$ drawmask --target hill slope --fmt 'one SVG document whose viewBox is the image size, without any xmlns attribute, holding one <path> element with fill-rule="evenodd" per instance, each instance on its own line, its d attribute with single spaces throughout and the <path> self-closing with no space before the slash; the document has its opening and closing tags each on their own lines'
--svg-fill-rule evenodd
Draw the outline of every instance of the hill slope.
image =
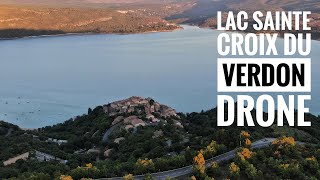
<svg viewBox="0 0 320 180">
<path fill-rule="evenodd" d="M 47 6 L 84 6 L 97 4 L 102 5 L 100 4 L 111 5 L 118 5 L 143 4 L 165 4 L 169 3 L 186 1 L 188 0 L 67 0 L 69 1 L 61 0 L 2 0 L 0 3 L 5 4 L 31 5 L 35 5 L 40 6 L 38 5 Z"/>
<path fill-rule="evenodd" d="M 314 13 L 320 13 L 320 2 L 316 0 L 253 0 L 213 0 L 215 1 L 209 0 L 197 0 L 192 8 L 187 10 L 180 14 L 175 14 L 167 19 L 184 18 L 189 19 L 185 22 L 195 23 L 197 24 L 202 22 L 209 18 L 215 17 L 217 11 L 235 11 L 244 10 L 249 12 L 259 10 L 266 10 L 270 11 L 275 10 L 296 10 L 300 11 L 305 10 L 311 11 Z"/>
<path fill-rule="evenodd" d="M 169 23 L 161 18 L 161 15 L 156 13 L 152 8 L 144 9 L 134 7 L 130 8 L 65 8 L 43 7 L 30 7 L 26 6 L 24 7 L 12 5 L 0 5 L 0 38 L 9 38 L 29 36 L 58 34 L 73 33 L 139 33 L 153 31 L 166 31 L 180 28 L 177 25 Z M 163 12 L 171 13 L 169 11 L 163 10 Z M 160 10 L 161 12 L 161 8 L 166 8 L 161 6 Z"/>
<path fill-rule="evenodd" d="M 26 180 L 29 176 L 42 177 L 50 177 L 58 177 L 62 174 L 71 175 L 75 180 L 84 177 L 96 178 L 105 177 L 123 176 L 129 173 L 140 174 L 169 170 L 192 164 L 193 158 L 199 150 L 203 149 L 205 159 L 239 147 L 239 134 L 243 131 L 250 132 L 252 141 L 269 137 L 291 136 L 300 141 L 313 143 L 316 147 L 308 147 L 303 151 L 310 151 L 304 155 L 318 157 L 314 148 L 320 147 L 320 117 L 307 114 L 305 119 L 312 121 L 312 127 L 278 127 L 274 126 L 270 128 L 254 127 L 240 127 L 232 126 L 227 128 L 217 127 L 217 115 L 216 108 L 205 112 L 182 114 L 167 106 L 159 103 L 150 98 L 133 97 L 91 109 L 89 109 L 87 114 L 69 120 L 61 124 L 42 128 L 32 131 L 24 131 L 15 126 L 2 122 L 0 124 L 0 152 L 0 162 L 27 152 L 39 151 L 61 159 L 69 160 L 65 165 L 58 161 L 42 162 L 32 156 L 25 161 L 21 161 L 6 167 L 0 167 L 0 173 L 3 178 L 18 177 Z M 263 166 L 256 166 L 259 160 L 249 161 L 262 171 L 261 177 L 276 176 L 271 172 L 264 172 Z M 90 170 L 90 174 L 85 174 L 88 170 L 87 163 L 91 163 L 95 166 Z M 299 157 L 283 156 L 283 162 Z M 150 167 L 141 167 L 141 162 L 150 163 Z M 213 151 L 207 151 L 213 145 Z M 107 134 L 107 142 L 103 137 Z M 271 152 L 263 152 L 269 156 Z M 221 176 L 228 177 L 227 173 Z M 299 146 L 298 152 L 302 151 Z M 267 161 L 264 158 L 261 162 Z M 14 129 L 9 134 L 10 129 Z"/>
</svg>

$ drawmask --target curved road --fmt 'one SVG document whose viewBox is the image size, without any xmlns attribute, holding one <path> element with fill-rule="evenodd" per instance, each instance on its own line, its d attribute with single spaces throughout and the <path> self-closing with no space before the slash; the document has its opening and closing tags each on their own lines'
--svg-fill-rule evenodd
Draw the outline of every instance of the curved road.
<svg viewBox="0 0 320 180">
<path fill-rule="evenodd" d="M 164 180 L 167 178 L 174 178 L 187 175 L 191 173 L 192 173 L 192 165 L 172 170 L 155 173 L 152 173 L 151 176 L 157 180 Z M 219 163 L 223 161 L 229 160 L 235 157 L 235 154 L 236 150 L 233 150 L 228 152 L 212 158 L 207 160 L 206 161 L 206 167 L 209 167 L 212 161 Z M 276 138 L 264 138 L 253 143 L 252 146 L 253 149 L 265 147 L 270 145 L 275 139 Z M 96 179 L 99 180 L 123 180 L 123 177 L 115 177 L 111 178 L 106 178 Z M 138 175 L 133 177 L 136 180 L 143 180 L 144 176 L 145 175 Z"/>
</svg>

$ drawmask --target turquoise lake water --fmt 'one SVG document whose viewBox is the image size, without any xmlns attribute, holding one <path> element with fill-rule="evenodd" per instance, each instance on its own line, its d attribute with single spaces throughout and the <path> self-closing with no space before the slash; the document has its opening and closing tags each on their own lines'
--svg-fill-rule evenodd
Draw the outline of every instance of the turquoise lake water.
<svg viewBox="0 0 320 180">
<path fill-rule="evenodd" d="M 172 32 L 128 35 L 82 35 L 51 37 L 31 38 L 4 41 L 0 41 L 0 119 L 16 124 L 24 128 L 37 128 L 62 122 L 77 115 L 85 114 L 88 108 L 133 96 L 151 97 L 160 103 L 168 105 L 182 112 L 191 112 L 205 110 L 215 107 L 216 103 L 216 60 L 218 56 L 216 50 L 216 37 L 221 32 L 189 26 L 183 26 L 186 29 Z M 320 87 L 320 64 L 319 60 L 320 54 L 320 41 L 312 41 L 312 60 L 312 100 L 309 106 L 313 113 L 319 113 L 320 105 L 319 97 Z M 282 47 L 283 40 L 278 40 L 278 46 Z"/>
</svg>

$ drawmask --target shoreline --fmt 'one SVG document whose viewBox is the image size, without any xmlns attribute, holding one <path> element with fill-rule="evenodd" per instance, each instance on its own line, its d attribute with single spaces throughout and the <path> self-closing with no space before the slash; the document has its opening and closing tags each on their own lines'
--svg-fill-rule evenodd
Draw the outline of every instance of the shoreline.
<svg viewBox="0 0 320 180">
<path fill-rule="evenodd" d="M 24 39 L 30 39 L 54 37 L 74 36 L 94 35 L 125 35 L 142 34 L 160 33 L 163 32 L 172 32 L 185 29 L 181 26 L 178 26 L 177 28 L 170 30 L 157 30 L 141 32 L 133 33 L 102 33 L 104 32 L 98 33 L 92 32 L 74 33 L 68 33 L 58 34 L 46 35 L 42 35 L 26 36 L 22 37 L 4 38 L 0 38 L 0 42 L 2 41 L 6 41 Z"/>
<path fill-rule="evenodd" d="M 56 34 L 48 35 L 43 35 L 25 36 L 21 37 L 5 38 L 0 38 L 0 42 L 2 41 L 6 41 L 24 39 L 30 39 L 54 37 L 74 36 L 96 35 L 125 35 L 144 34 L 158 33 L 167 32 L 172 32 L 185 29 L 180 25 L 186 25 L 193 26 L 203 29 L 217 30 L 217 29 L 210 27 L 203 26 L 192 24 L 179 24 L 179 26 L 177 28 L 170 30 L 154 30 L 142 32 L 130 33 L 116 33 L 110 32 L 112 33 L 104 32 L 93 32 L 71 33 Z M 247 31 L 249 32 L 243 31 L 224 31 L 227 32 L 234 32 L 246 34 L 251 33 L 259 34 L 258 33 Z M 313 41 L 320 41 L 320 38 L 316 39 L 310 39 Z M 273 32 L 279 34 L 282 39 L 281 34 L 277 32 Z"/>
<path fill-rule="evenodd" d="M 22 130 L 25 131 L 37 131 L 37 130 L 48 126 L 52 126 L 63 123 L 66 121 L 68 120 L 66 120 L 62 122 L 50 125 L 48 125 L 41 127 L 28 128 L 19 126 L 19 125 L 14 124 L 6 120 L 2 120 L 4 119 L 0 120 L 1 121 L 8 123 L 9 123 L 18 127 Z M 307 112 L 309 113 L 304 113 L 306 114 L 317 117 L 320 117 L 320 112 Z M 217 105 L 216 107 L 209 109 L 208 109 L 204 111 L 209 111 L 217 108 Z M 181 113 L 189 113 L 187 112 L 178 112 Z M 266 112 L 264 111 L 264 113 L 268 113 Z"/>
</svg>

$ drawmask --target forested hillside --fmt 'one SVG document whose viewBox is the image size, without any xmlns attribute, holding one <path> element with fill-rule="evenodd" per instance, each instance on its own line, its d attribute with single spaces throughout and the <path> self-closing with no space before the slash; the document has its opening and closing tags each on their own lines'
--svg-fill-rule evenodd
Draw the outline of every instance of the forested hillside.
<svg viewBox="0 0 320 180">
<path fill-rule="evenodd" d="M 278 176 L 287 179 L 293 179 L 294 175 L 307 178 L 318 178 L 317 173 L 312 173 L 314 169 L 319 170 L 317 163 L 320 157 L 319 152 L 320 138 L 319 134 L 320 124 L 320 118 L 312 115 L 306 115 L 306 119 L 312 121 L 312 127 L 282 127 L 272 126 L 272 128 L 252 127 L 235 127 L 222 128 L 216 126 L 216 109 L 195 113 L 184 114 L 180 113 L 175 114 L 173 109 L 158 103 L 151 99 L 142 99 L 134 97 L 125 100 L 87 110 L 88 114 L 72 119 L 60 124 L 31 131 L 24 131 L 13 125 L 2 122 L 0 134 L 1 142 L 0 149 L 1 153 L 0 160 L 4 161 L 30 151 L 30 156 L 25 160 L 19 160 L 12 164 L 0 167 L 1 178 L 10 178 L 27 179 L 33 177 L 45 179 L 59 178 L 63 175 L 70 176 L 74 179 L 124 176 L 130 174 L 139 175 L 168 170 L 195 164 L 195 169 L 193 174 L 189 174 L 189 178 L 193 175 L 198 179 L 202 179 L 206 177 L 219 177 L 235 179 L 242 177 L 253 179 L 258 176 L 267 179 Z M 194 157 L 199 156 L 207 159 L 237 148 L 240 153 L 251 155 L 243 161 L 238 157 L 239 153 L 234 160 L 224 162 L 218 165 L 218 169 L 208 167 L 199 173 Z M 250 148 L 250 144 L 255 141 L 267 137 L 280 138 L 284 136 L 293 138 L 276 141 L 269 147 L 259 150 Z M 67 160 L 65 164 L 60 161 L 42 161 L 36 156 L 36 151 L 51 155 L 59 159 Z M 287 140 L 291 140 L 289 145 L 284 144 Z M 235 168 L 235 175 L 229 168 Z M 283 172 L 280 168 L 288 168 Z M 296 142 L 303 142 L 303 145 Z M 106 133 L 111 129 L 111 133 Z M 250 135 L 242 134 L 246 132 Z"/>
</svg>

